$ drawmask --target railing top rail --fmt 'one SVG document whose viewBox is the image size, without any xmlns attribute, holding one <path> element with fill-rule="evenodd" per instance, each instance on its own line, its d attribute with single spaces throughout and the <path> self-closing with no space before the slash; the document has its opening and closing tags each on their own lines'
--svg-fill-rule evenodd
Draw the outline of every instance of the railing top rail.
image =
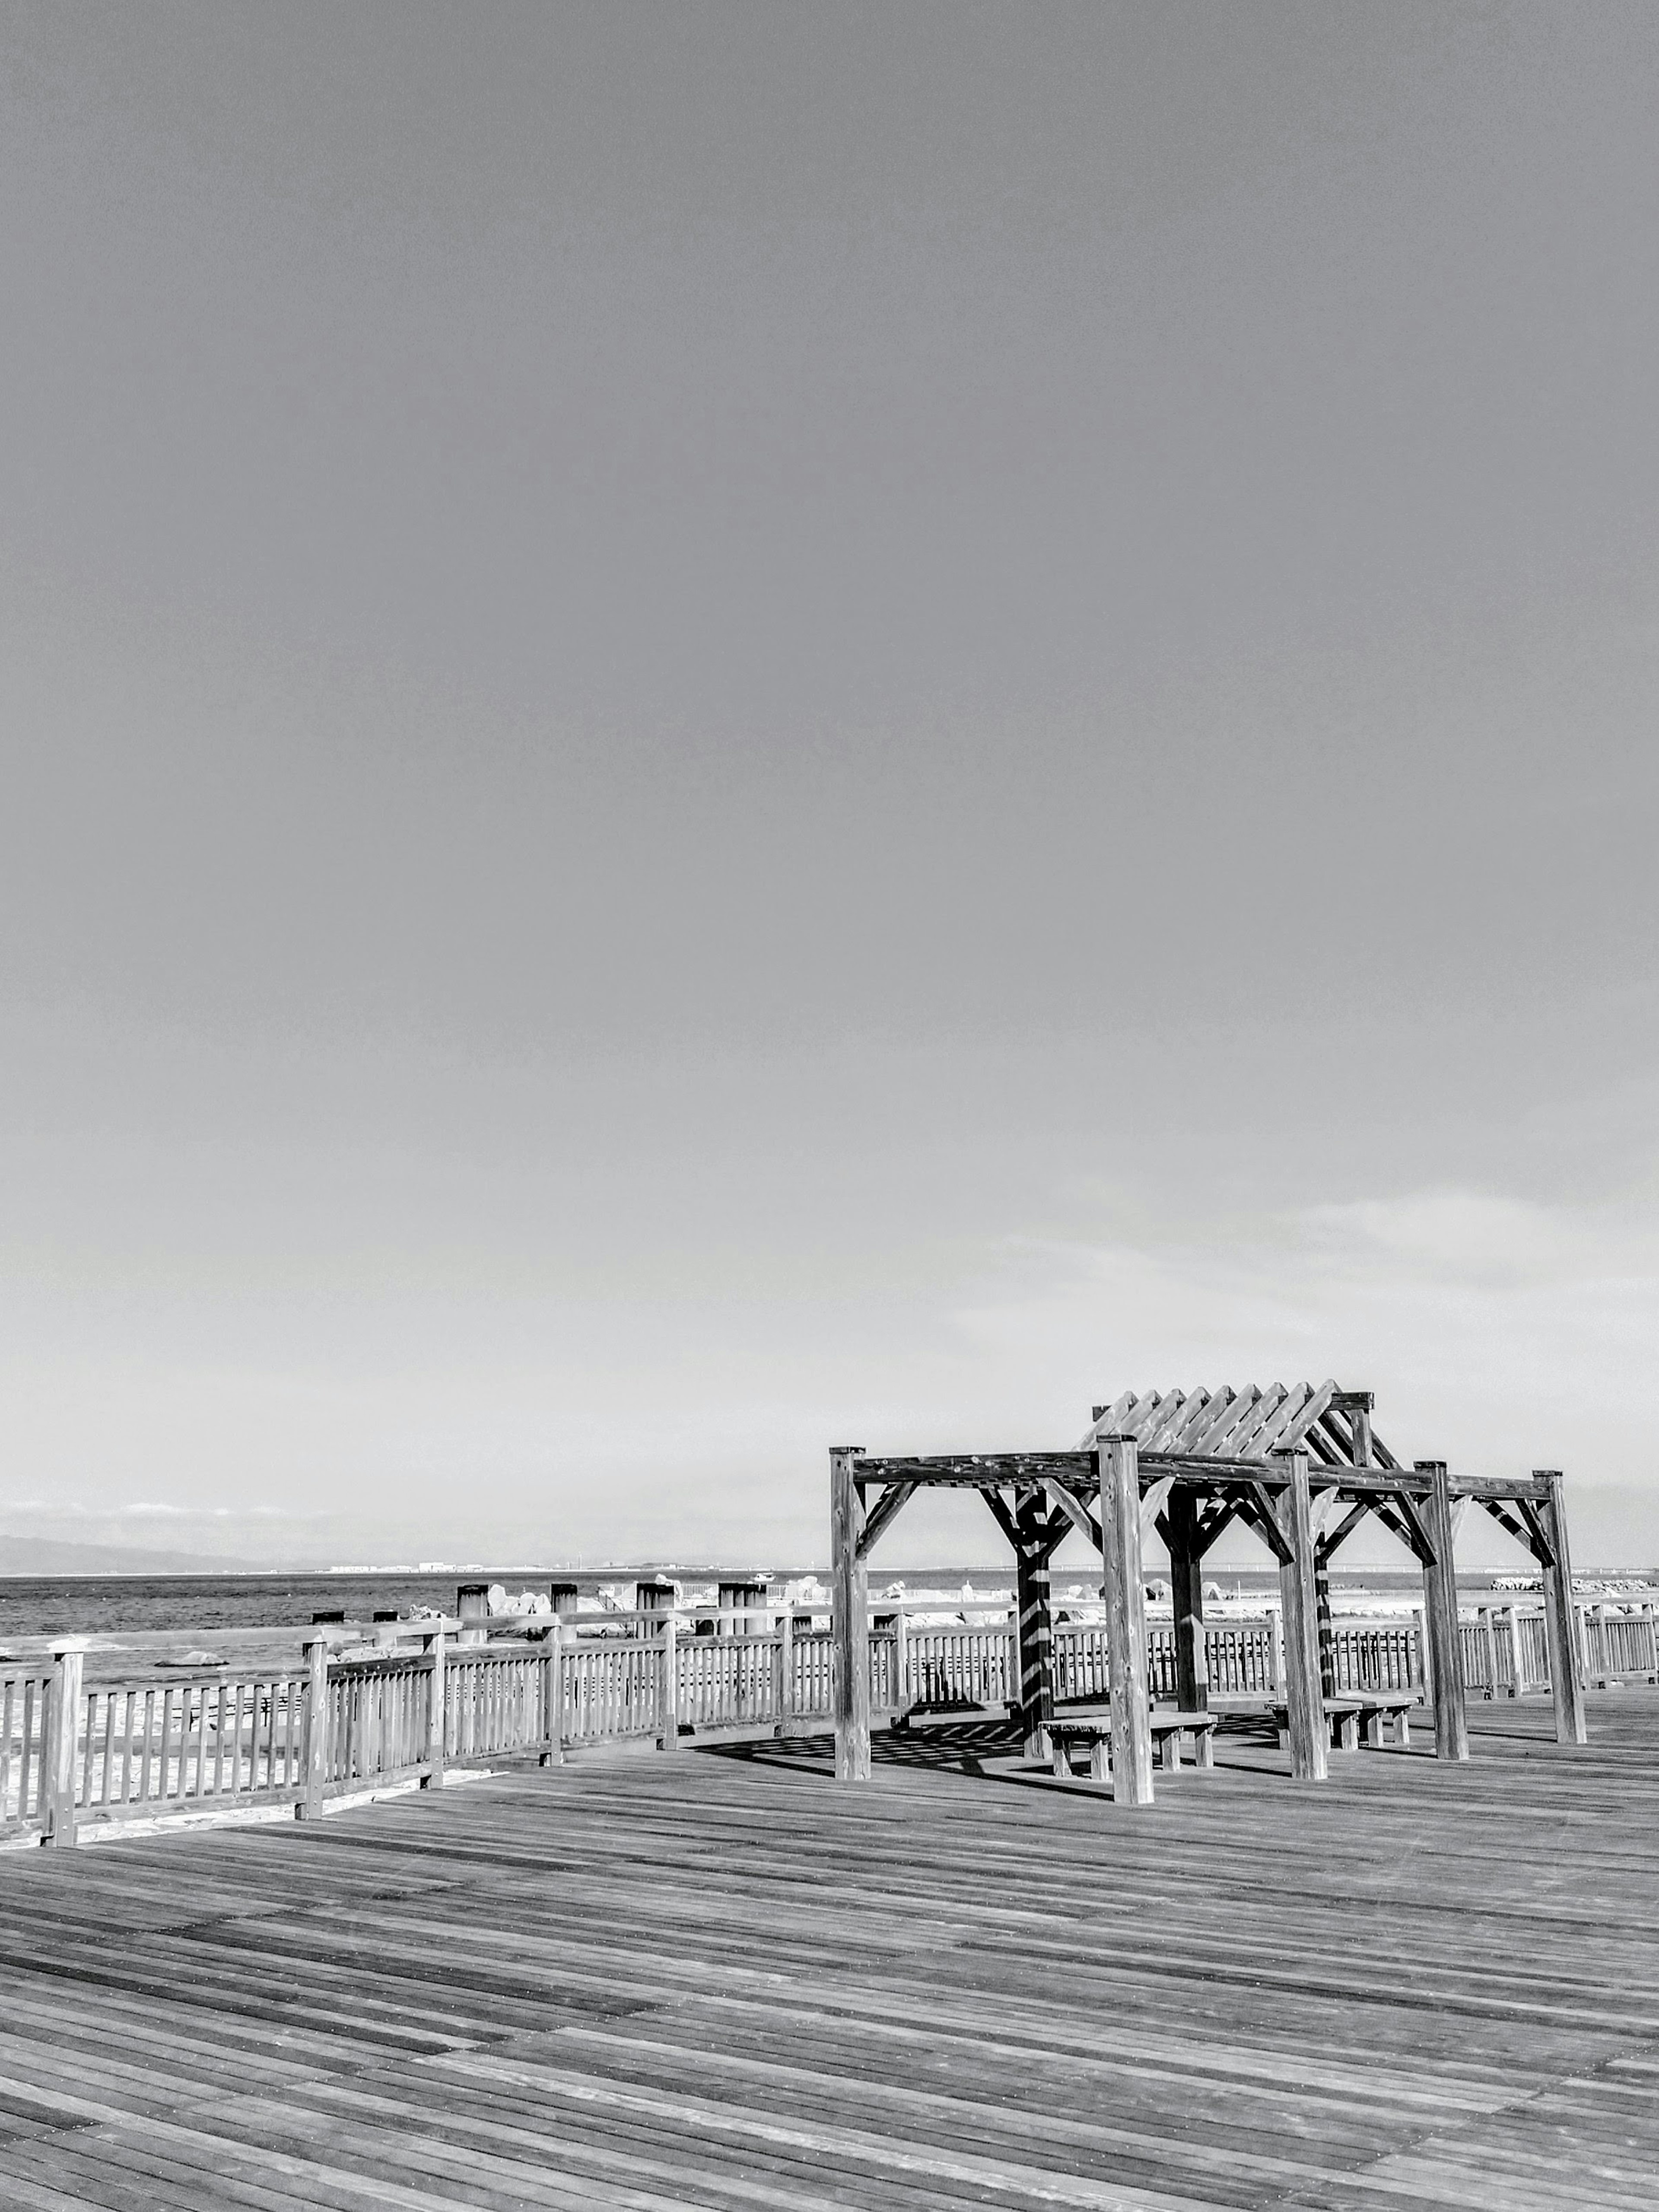
<svg viewBox="0 0 1659 2212">
<path fill-rule="evenodd" d="M 208 1628 L 199 1626 L 102 1632 L 70 1638 L 46 1635 L 9 1636 L 0 1647 L 0 1667 L 52 1659 L 57 1652 L 72 1649 L 90 1654 L 167 1652 L 187 1636 L 229 1651 L 288 1641 L 301 1644 L 324 1642 L 334 1648 L 366 1642 L 422 1638 L 441 1632 L 452 1639 L 465 1631 L 505 1632 L 528 1628 L 591 1630 L 641 1622 L 659 1626 L 665 1618 L 775 1620 L 783 1612 L 829 1612 L 828 1597 L 817 1606 L 781 1599 L 767 1605 L 743 1607 L 692 1603 L 654 1610 L 619 1609 L 561 1615 L 545 1610 L 511 1611 L 465 1618 L 447 1614 L 376 1621 L 368 1620 L 308 1623 L 282 1622 Z"/>
</svg>

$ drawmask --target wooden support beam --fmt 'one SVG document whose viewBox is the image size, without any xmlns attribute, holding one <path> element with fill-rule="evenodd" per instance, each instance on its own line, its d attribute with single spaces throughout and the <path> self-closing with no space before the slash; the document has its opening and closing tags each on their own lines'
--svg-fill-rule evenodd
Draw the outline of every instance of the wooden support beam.
<svg viewBox="0 0 1659 2212">
<path fill-rule="evenodd" d="M 986 1487 L 980 1494 L 1005 1538 L 1018 1554 L 1021 1547 L 1022 1535 L 1014 1514 L 999 1491 Z"/>
<path fill-rule="evenodd" d="M 1112 1437 L 1102 1439 L 1097 1454 L 1103 1550 L 1112 1732 L 1112 1779 L 1114 1797 L 1120 1802 L 1139 1807 L 1152 1802 L 1153 1784 L 1137 1446 L 1133 1437 Z"/>
<path fill-rule="evenodd" d="M 1093 1463 L 1091 1450 L 1066 1453 L 1024 1453 L 884 1458 L 860 1457 L 854 1473 L 862 1482 L 911 1481 L 919 1485 L 985 1488 L 1017 1486 L 1037 1480 L 1092 1487 Z M 1211 1492 L 1229 1482 L 1251 1480 L 1276 1490 L 1281 1482 L 1270 1455 L 1229 1456 L 1184 1449 L 1141 1452 L 1139 1478 L 1146 1486 L 1166 1480 Z M 1332 1467 L 1345 1495 L 1427 1496 L 1427 1481 L 1397 1466 L 1379 1439 L 1373 1439 L 1374 1465 L 1370 1468 Z M 1531 1497 L 1542 1503 L 1547 1487 L 1536 1479 L 1458 1477 L 1452 1480 L 1452 1495 L 1476 1499 Z"/>
<path fill-rule="evenodd" d="M 1048 1561 L 1075 1526 L 1069 1515 L 1056 1508 L 1048 1516 L 1043 1527 L 1043 1558 Z M 1092 1541 L 1094 1533 L 1091 1527 L 1091 1534 Z"/>
<path fill-rule="evenodd" d="M 910 1481 L 892 1481 L 887 1485 L 866 1517 L 859 1540 L 860 1558 L 866 1558 L 879 1537 L 897 1516 L 914 1492 L 916 1485 Z"/>
<path fill-rule="evenodd" d="M 1021 1723 L 1025 1756 L 1045 1759 L 1050 1755 L 1047 1728 L 1053 1717 L 1052 1625 L 1049 1524 L 1042 1490 L 1033 1489 L 1021 1495 L 1017 1527 L 1017 1656 Z"/>
<path fill-rule="evenodd" d="M 1530 1549 L 1530 1534 L 1517 1509 L 1511 1509 L 1506 1502 L 1491 1498 L 1485 1498 L 1478 1501 L 1490 1517 L 1508 1534 Z"/>
<path fill-rule="evenodd" d="M 1192 1489 L 1178 1489 L 1171 1492 L 1163 1524 L 1170 1559 L 1177 1707 L 1184 1712 L 1207 1710 L 1208 1668 L 1203 1613 L 1202 1552 L 1199 1533 L 1200 1499 Z"/>
<path fill-rule="evenodd" d="M 1061 1484 L 1050 1480 L 1043 1485 L 1048 1495 L 1061 1514 L 1104 1556 L 1104 1540 L 1100 1524 L 1082 1504 Z"/>
<path fill-rule="evenodd" d="M 1165 1477 L 1142 1489 L 1141 1504 L 1141 1520 L 1143 1547 L 1146 1536 L 1157 1528 L 1166 1504 L 1174 1491 L 1173 1477 Z"/>
<path fill-rule="evenodd" d="M 1278 1512 L 1279 1493 L 1253 1481 L 1246 1486 L 1239 1507 L 1241 1516 L 1249 1520 L 1268 1545 L 1281 1569 L 1293 1558 Z"/>
<path fill-rule="evenodd" d="M 1219 1536 L 1237 1516 L 1238 1509 L 1235 1501 L 1224 1498 L 1209 1504 L 1205 1510 L 1196 1530 L 1196 1543 L 1200 1558 L 1210 1550 Z"/>
<path fill-rule="evenodd" d="M 1529 1499 L 1517 1498 L 1514 1503 L 1525 1524 L 1527 1541 L 1540 1565 L 1547 1571 L 1554 1565 L 1556 1555 L 1547 1522 L 1537 1506 Z"/>
<path fill-rule="evenodd" d="M 1282 1541 L 1279 1577 L 1285 1647 L 1285 1694 L 1293 1778 L 1322 1781 L 1328 1776 L 1328 1729 L 1321 1686 L 1315 1582 L 1315 1543 L 1312 1524 L 1308 1454 L 1300 1450 L 1283 1455 L 1280 1462 L 1288 1479 L 1278 1499 L 1276 1522 Z"/>
<path fill-rule="evenodd" d="M 1543 1478 L 1547 1492 L 1540 1518 L 1552 1558 L 1544 1571 L 1546 1627 L 1558 1742 L 1568 1745 L 1584 1745 L 1588 1740 L 1561 1474 L 1553 1470 L 1534 1470 L 1534 1479 Z"/>
<path fill-rule="evenodd" d="M 861 1448 L 844 1447 L 831 1449 L 832 1641 L 836 1781 L 867 1782 L 871 1772 L 867 1569 L 860 1550 L 865 1522 L 863 1497 L 853 1469 Z"/>
<path fill-rule="evenodd" d="M 1317 1549 L 1322 1558 L 1328 1559 L 1365 1520 L 1372 1516 L 1376 1509 L 1371 1501 L 1366 1500 L 1352 1506 L 1346 1516 L 1333 1528 L 1317 1538 Z"/>
<path fill-rule="evenodd" d="M 1431 1654 L 1437 1757 L 1460 1762 L 1469 1757 L 1459 1621 L 1451 1499 L 1446 1464 L 1439 1462 L 1417 1462 L 1413 1471 L 1429 1475 L 1432 1488 L 1423 1516 L 1429 1527 L 1433 1556 L 1425 1563 L 1425 1615 Z"/>
<path fill-rule="evenodd" d="M 1436 1535 L 1418 1498 L 1401 1492 L 1395 1500 L 1403 1537 L 1425 1569 L 1433 1564 L 1437 1556 Z"/>
</svg>

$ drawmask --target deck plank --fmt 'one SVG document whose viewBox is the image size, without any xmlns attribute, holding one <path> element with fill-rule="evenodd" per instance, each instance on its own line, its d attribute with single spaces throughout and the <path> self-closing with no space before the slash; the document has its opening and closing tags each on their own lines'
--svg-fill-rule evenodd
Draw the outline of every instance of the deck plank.
<svg viewBox="0 0 1659 2212">
<path fill-rule="evenodd" d="M 1295 1784 L 1263 1730 L 1230 1723 L 1212 1772 L 1161 1775 L 1150 1811 L 1018 1766 L 981 1725 L 883 1743 L 867 1789 L 836 1787 L 823 1740 L 517 1771 L 300 1824 L 159 1834 L 0 1860 L 0 2206 L 189 2212 L 301 2205 L 350 2212 L 481 2206 L 796 2212 L 1066 2206 L 1159 2212 L 1634 2207 L 1652 2203 L 1659 2154 L 1659 1692 L 1592 1695 L 1592 1745 L 1563 1752 L 1541 1705 L 1477 1708 L 1470 1764 L 1443 1767 L 1418 1749 L 1339 1758 L 1327 1785 Z"/>
</svg>

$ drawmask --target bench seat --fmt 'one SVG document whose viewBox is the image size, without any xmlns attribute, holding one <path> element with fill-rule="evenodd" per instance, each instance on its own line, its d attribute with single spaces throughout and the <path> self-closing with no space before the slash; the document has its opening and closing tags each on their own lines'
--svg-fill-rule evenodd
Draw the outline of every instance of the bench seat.
<svg viewBox="0 0 1659 2212">
<path fill-rule="evenodd" d="M 1073 1753 L 1085 1750 L 1088 1754 L 1090 1778 L 1101 1782 L 1110 1779 L 1110 1714 L 1094 1716 L 1068 1716 L 1050 1721 L 1047 1727 L 1054 1776 L 1060 1778 L 1071 1778 Z M 1150 1718 L 1150 1730 L 1157 1762 L 1168 1771 L 1181 1766 L 1183 1738 L 1191 1738 L 1193 1764 L 1206 1770 L 1213 1766 L 1212 1739 L 1218 1716 L 1210 1712 L 1153 1711 Z"/>
<path fill-rule="evenodd" d="M 1366 1748 L 1384 1748 L 1389 1741 L 1388 1731 L 1392 1725 L 1394 1744 L 1398 1747 L 1410 1747 L 1410 1714 L 1421 1707 L 1421 1700 L 1414 1691 L 1349 1693 L 1324 1700 L 1333 1748 L 1351 1752 L 1359 1747 L 1362 1731 Z M 1289 1718 L 1287 1707 L 1281 1703 L 1271 1708 L 1280 1748 L 1289 1748 Z"/>
</svg>

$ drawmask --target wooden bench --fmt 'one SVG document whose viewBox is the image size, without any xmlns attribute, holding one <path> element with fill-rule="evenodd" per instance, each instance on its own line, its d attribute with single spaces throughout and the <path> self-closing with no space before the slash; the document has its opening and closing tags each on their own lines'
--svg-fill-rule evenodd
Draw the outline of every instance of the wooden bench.
<svg viewBox="0 0 1659 2212">
<path fill-rule="evenodd" d="M 1393 1727 L 1393 1741 L 1397 1747 L 1410 1747 L 1410 1714 L 1420 1707 L 1420 1699 L 1413 1692 L 1357 1692 L 1324 1701 L 1333 1748 L 1346 1751 L 1358 1750 L 1362 1731 L 1365 1747 L 1378 1749 L 1387 1747 L 1389 1725 Z M 1281 1704 L 1272 1708 L 1279 1747 L 1289 1748 L 1288 1708 Z"/>
<path fill-rule="evenodd" d="M 1072 1755 L 1074 1751 L 1087 1751 L 1090 1778 L 1101 1782 L 1110 1779 L 1110 1715 L 1058 1717 L 1047 1724 L 1054 1776 L 1068 1779 L 1073 1774 Z M 1218 1716 L 1209 1712 L 1153 1711 L 1149 1723 L 1157 1764 L 1167 1770 L 1180 1768 L 1183 1737 L 1191 1737 L 1193 1765 L 1204 1770 L 1213 1766 L 1212 1736 Z"/>
</svg>

